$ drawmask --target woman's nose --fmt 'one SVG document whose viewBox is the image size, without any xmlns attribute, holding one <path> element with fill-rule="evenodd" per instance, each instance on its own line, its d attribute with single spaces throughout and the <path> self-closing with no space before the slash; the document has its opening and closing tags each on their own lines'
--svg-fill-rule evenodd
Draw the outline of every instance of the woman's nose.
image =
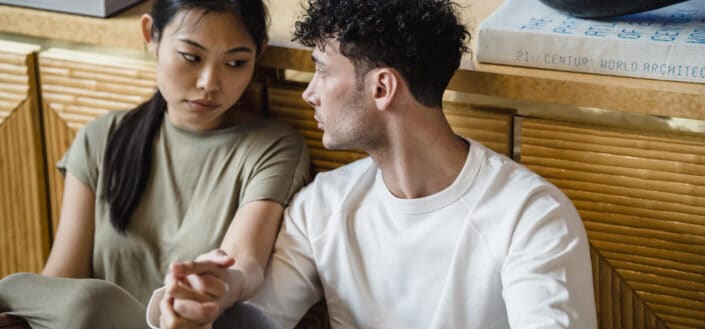
<svg viewBox="0 0 705 329">
<path fill-rule="evenodd" d="M 217 69 L 211 66 L 205 66 L 200 73 L 199 78 L 197 82 L 197 87 L 209 93 L 211 93 L 220 90 L 220 82 L 219 73 Z"/>
</svg>

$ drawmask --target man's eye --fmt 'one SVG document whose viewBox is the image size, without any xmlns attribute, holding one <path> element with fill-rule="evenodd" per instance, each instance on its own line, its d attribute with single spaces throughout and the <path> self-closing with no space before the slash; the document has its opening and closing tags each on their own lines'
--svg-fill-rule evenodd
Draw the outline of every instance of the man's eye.
<svg viewBox="0 0 705 329">
<path fill-rule="evenodd" d="M 189 62 L 197 62 L 199 59 L 199 57 L 195 55 L 183 52 L 179 52 L 184 59 Z"/>
</svg>

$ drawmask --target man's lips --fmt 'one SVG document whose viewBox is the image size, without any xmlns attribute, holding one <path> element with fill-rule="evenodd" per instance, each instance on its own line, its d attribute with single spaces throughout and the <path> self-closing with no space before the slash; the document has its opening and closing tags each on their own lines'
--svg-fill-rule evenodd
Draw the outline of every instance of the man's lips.
<svg viewBox="0 0 705 329">
<path fill-rule="evenodd" d="M 323 129 L 323 124 L 320 119 L 319 119 L 317 115 L 314 115 L 314 119 L 317 123 L 317 125 L 319 129 Z"/>
</svg>

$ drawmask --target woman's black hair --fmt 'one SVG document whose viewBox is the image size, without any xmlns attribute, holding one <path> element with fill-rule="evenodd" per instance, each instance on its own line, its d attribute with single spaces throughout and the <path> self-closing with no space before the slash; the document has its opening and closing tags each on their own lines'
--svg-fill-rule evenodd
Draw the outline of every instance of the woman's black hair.
<svg viewBox="0 0 705 329">
<path fill-rule="evenodd" d="M 109 204 L 110 220 L 114 228 L 121 233 L 125 234 L 131 218 L 142 197 L 151 173 L 153 141 L 161 126 L 166 108 L 166 101 L 158 90 L 153 97 L 125 115 L 115 132 L 111 135 L 107 144 L 103 165 L 104 184 L 103 189 L 103 196 Z M 262 47 L 267 40 L 267 29 L 268 17 L 263 0 L 156 0 L 150 13 L 153 21 L 152 36 L 158 43 L 166 26 L 183 10 L 202 9 L 205 16 L 211 13 L 232 13 L 242 20 L 257 47 L 256 56 L 260 55 Z"/>
</svg>

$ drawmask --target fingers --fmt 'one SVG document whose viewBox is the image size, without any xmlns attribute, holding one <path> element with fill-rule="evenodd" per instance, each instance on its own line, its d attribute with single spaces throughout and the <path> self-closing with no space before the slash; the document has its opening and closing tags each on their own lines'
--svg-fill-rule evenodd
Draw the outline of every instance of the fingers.
<svg viewBox="0 0 705 329">
<path fill-rule="evenodd" d="M 235 262 L 234 258 L 228 255 L 223 251 L 219 249 L 215 249 L 207 253 L 199 255 L 194 261 L 205 262 L 209 261 L 218 264 L 223 267 L 228 267 L 232 266 Z"/>
<path fill-rule="evenodd" d="M 213 262 L 206 260 L 204 261 L 191 261 L 178 263 L 174 263 L 170 265 L 170 270 L 175 276 L 180 277 L 184 277 L 191 274 L 198 274 L 196 275 L 209 274 L 214 275 L 222 278 L 224 272 L 230 265 L 225 266 L 221 265 L 222 263 Z M 230 258 L 232 263 L 234 263 L 234 259 Z"/>
<path fill-rule="evenodd" d="M 221 279 L 217 277 L 207 274 L 201 275 L 192 275 L 194 274 L 186 276 L 185 280 L 190 288 L 202 294 L 204 294 L 216 299 L 220 299 L 228 293 L 229 288 L 227 284 Z"/>
<path fill-rule="evenodd" d="M 185 299 L 190 299 L 199 302 L 206 302 L 214 300 L 210 295 L 197 291 L 188 286 L 188 284 L 183 284 L 180 282 L 176 282 L 166 286 L 166 294 L 172 298 Z"/>
<path fill-rule="evenodd" d="M 173 306 L 174 311 L 183 319 L 199 323 L 211 323 L 215 321 L 221 312 L 219 305 L 215 302 L 210 302 L 200 303 L 193 300 L 175 299 Z"/>
<path fill-rule="evenodd" d="M 173 308 L 174 298 L 166 294 L 160 303 L 160 328 L 168 329 L 189 328 L 210 328 L 212 324 L 208 323 L 198 322 L 186 319 L 177 315 Z"/>
</svg>

